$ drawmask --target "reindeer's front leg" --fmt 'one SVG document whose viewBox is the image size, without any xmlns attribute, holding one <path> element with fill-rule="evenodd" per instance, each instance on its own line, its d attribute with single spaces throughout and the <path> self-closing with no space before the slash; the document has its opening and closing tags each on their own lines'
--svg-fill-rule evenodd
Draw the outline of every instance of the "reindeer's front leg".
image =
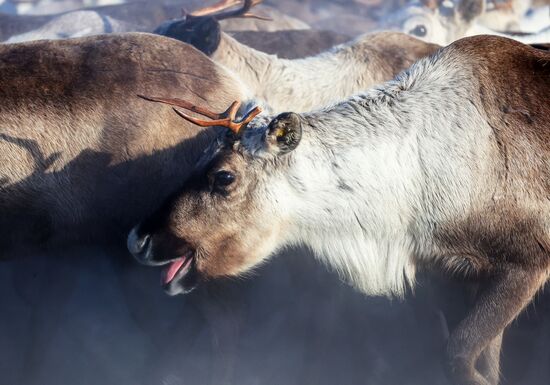
<svg viewBox="0 0 550 385">
<path fill-rule="evenodd" d="M 497 337 L 490 342 L 488 346 L 484 349 L 479 358 L 477 364 L 477 368 L 479 371 L 488 382 L 490 384 L 498 384 L 500 375 L 500 357 L 503 335 L 502 331 Z"/>
<path fill-rule="evenodd" d="M 466 317 L 452 333 L 447 346 L 447 367 L 449 376 L 455 385 L 498 385 L 499 339 L 505 327 L 513 321 L 516 317 L 531 300 L 546 278 L 545 271 L 515 267 L 507 267 L 489 279 L 484 287 L 480 288 L 479 294 L 473 308 Z M 480 362 L 480 368 L 483 374 L 476 368 L 476 363 L 482 352 L 484 356 Z"/>
</svg>

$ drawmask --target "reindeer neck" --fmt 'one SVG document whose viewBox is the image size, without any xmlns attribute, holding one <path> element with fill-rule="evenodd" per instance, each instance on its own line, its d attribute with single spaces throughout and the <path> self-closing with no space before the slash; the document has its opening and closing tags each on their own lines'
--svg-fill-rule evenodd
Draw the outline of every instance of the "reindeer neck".
<svg viewBox="0 0 550 385">
<path fill-rule="evenodd" d="M 265 73 L 273 62 L 277 60 L 275 56 L 264 53 L 247 46 L 241 43 L 226 33 L 222 33 L 219 46 L 211 57 L 216 62 L 223 65 L 230 70 L 250 88 L 254 93 L 261 88 L 262 80 Z"/>
<path fill-rule="evenodd" d="M 485 156 L 490 128 L 482 119 L 475 105 L 468 103 L 469 82 L 460 72 L 460 66 L 443 63 L 435 66 L 431 59 L 422 61 L 401 78 L 325 110 L 304 115 L 302 140 L 292 156 L 288 180 L 292 190 L 300 197 L 295 202 L 297 239 L 291 242 L 306 243 L 363 291 L 374 294 L 403 294 L 408 282 L 414 281 L 414 266 L 417 260 L 432 254 L 431 227 L 435 223 L 442 223 L 450 217 L 459 218 L 471 209 L 478 189 L 489 186 L 475 161 Z"/>
<path fill-rule="evenodd" d="M 218 49 L 212 58 L 216 61 L 235 71 L 240 78 L 251 88 L 257 97 L 266 101 L 275 112 L 280 112 L 292 110 L 298 112 L 308 111 L 344 98 L 352 94 L 365 89 L 392 76 L 379 60 L 370 60 L 369 52 L 363 41 L 359 40 L 345 45 L 338 46 L 331 50 L 312 57 L 291 60 L 281 59 L 274 55 L 269 55 L 246 46 L 224 33 Z"/>
</svg>

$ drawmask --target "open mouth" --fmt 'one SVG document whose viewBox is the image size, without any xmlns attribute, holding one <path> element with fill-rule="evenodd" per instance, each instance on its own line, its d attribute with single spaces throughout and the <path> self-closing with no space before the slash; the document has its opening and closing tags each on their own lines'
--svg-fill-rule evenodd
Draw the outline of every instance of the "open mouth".
<svg viewBox="0 0 550 385">
<path fill-rule="evenodd" d="M 195 286 L 190 282 L 188 282 L 192 285 L 188 285 L 186 277 L 193 275 L 191 274 L 194 269 L 194 258 L 195 254 L 194 250 L 190 250 L 184 255 L 169 262 L 168 266 L 161 272 L 161 283 L 165 290 L 170 294 L 175 294 L 184 293 L 189 291 L 193 288 L 187 286 Z"/>
</svg>

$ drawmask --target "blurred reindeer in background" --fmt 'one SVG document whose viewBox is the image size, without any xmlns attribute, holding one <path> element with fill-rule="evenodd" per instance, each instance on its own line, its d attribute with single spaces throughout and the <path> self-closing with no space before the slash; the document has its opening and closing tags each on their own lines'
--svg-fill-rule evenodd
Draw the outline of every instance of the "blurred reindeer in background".
<svg viewBox="0 0 550 385">
<path fill-rule="evenodd" d="M 410 2 L 407 6 L 388 16 L 386 20 L 381 23 L 384 28 L 397 29 L 427 41 L 442 45 L 447 45 L 463 37 L 484 34 L 504 36 L 529 44 L 546 42 L 550 40 L 548 9 L 546 7 L 546 19 L 537 25 L 533 25 L 524 31 L 514 30 L 524 25 L 518 21 L 524 18 L 527 7 L 523 6 L 524 2 L 507 1 L 505 6 L 500 2 L 494 1 L 488 10 L 485 0 L 420 0 Z M 502 30 L 493 30 L 485 24 L 494 27 L 506 28 Z M 512 32 L 533 32 L 530 34 L 516 34 Z M 509 34 L 507 28 L 514 28 Z"/>
</svg>

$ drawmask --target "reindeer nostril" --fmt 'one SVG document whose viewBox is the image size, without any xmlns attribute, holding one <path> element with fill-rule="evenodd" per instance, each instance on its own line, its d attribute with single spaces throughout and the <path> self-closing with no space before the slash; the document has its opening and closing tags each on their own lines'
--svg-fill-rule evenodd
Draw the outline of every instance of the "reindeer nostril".
<svg viewBox="0 0 550 385">
<path fill-rule="evenodd" d="M 147 234 L 142 236 L 139 236 L 137 231 L 134 228 L 128 236 L 127 244 L 128 250 L 135 256 L 143 256 L 142 254 L 147 250 L 151 239 L 150 235 Z"/>
<path fill-rule="evenodd" d="M 136 245 L 139 250 L 142 251 L 144 250 L 149 243 L 150 239 L 150 237 L 151 236 L 147 235 L 138 240 Z"/>
</svg>

